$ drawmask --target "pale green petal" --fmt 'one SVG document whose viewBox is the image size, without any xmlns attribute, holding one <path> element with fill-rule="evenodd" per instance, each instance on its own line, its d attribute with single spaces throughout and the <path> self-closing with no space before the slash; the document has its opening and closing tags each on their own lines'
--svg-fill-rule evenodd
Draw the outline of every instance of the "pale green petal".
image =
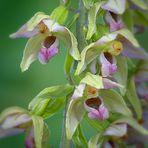
<svg viewBox="0 0 148 148">
<path fill-rule="evenodd" d="M 81 99 L 81 98 L 79 99 L 71 100 L 68 107 L 66 118 L 66 134 L 68 139 L 71 139 L 77 128 L 77 127 L 81 121 L 84 115 L 85 111 L 84 107 L 83 102 Z"/>
<path fill-rule="evenodd" d="M 44 35 L 40 34 L 38 35 L 37 35 L 29 39 L 24 50 L 23 57 L 21 63 L 21 69 L 22 71 L 26 71 L 29 67 L 31 63 L 35 61 L 37 59 L 38 53 L 42 45 L 43 44 L 41 44 L 43 40 L 45 37 Z"/>
<path fill-rule="evenodd" d="M 49 16 L 44 14 L 43 12 L 37 12 L 27 23 L 27 25 L 28 31 L 32 31 L 43 19 L 45 19 L 49 18 Z"/>
</svg>

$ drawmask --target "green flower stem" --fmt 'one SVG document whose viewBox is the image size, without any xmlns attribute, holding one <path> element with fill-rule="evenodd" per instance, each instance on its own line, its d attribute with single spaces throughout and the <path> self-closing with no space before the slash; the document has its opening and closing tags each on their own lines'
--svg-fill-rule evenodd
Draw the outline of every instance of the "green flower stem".
<svg viewBox="0 0 148 148">
<path fill-rule="evenodd" d="M 83 49 L 86 45 L 87 44 L 85 38 L 84 27 L 86 24 L 87 16 L 87 12 L 86 8 L 85 8 L 82 0 L 80 0 L 79 3 L 79 14 L 80 14 L 78 19 L 76 23 L 76 35 L 78 43 L 78 47 L 79 51 L 82 51 Z"/>
<path fill-rule="evenodd" d="M 83 4 L 83 1 L 81 0 L 79 2 L 79 18 L 77 19 L 76 26 L 76 35 L 78 43 L 78 47 L 79 51 L 82 51 L 85 46 L 86 46 L 86 42 L 84 33 L 83 29 L 86 23 L 87 17 L 87 13 L 86 9 Z M 67 139 L 66 136 L 66 131 L 65 127 L 66 121 L 66 115 L 68 106 L 70 99 L 69 101 L 69 97 L 68 97 L 65 103 L 65 106 L 63 114 L 64 117 L 62 118 L 64 118 L 63 121 L 62 134 L 60 148 L 71 148 L 72 146 L 72 141 Z M 69 82 L 71 85 L 72 81 L 70 75 L 69 78 Z M 76 64 L 73 68 L 75 69 Z"/>
</svg>

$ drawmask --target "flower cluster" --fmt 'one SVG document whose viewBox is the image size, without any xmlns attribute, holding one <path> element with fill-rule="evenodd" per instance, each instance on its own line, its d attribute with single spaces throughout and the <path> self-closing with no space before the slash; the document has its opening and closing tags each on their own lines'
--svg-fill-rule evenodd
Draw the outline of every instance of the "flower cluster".
<svg viewBox="0 0 148 148">
<path fill-rule="evenodd" d="M 59 53 L 60 48 L 60 43 L 63 42 L 68 51 L 65 62 L 65 73 L 69 80 L 69 84 L 55 86 L 49 87 L 40 92 L 30 103 L 27 111 L 21 108 L 10 108 L 3 112 L 0 117 L 0 137 L 11 135 L 26 131 L 29 131 L 25 144 L 26 148 L 34 148 L 32 147 L 42 148 L 47 140 L 48 134 L 47 126 L 43 120 L 52 116 L 66 103 L 65 125 L 66 139 L 73 140 L 76 147 L 120 147 L 120 144 L 125 145 L 133 144 L 133 139 L 138 138 L 130 133 L 134 129 L 144 135 L 148 135 L 148 131 L 140 124 L 142 120 L 144 127 L 148 120 L 146 115 L 147 111 L 146 107 L 148 99 L 148 86 L 146 82 L 148 81 L 148 54 L 139 44 L 134 35 L 137 33 L 136 29 L 139 24 L 138 19 L 143 19 L 144 23 L 148 24 L 148 17 L 145 16 L 144 11 L 148 9 L 144 1 L 112 0 L 103 1 L 87 0 L 80 0 L 81 8 L 69 23 L 65 28 L 66 21 L 68 17 L 68 13 L 71 9 L 69 0 L 62 0 L 60 6 L 55 9 L 50 16 L 46 15 L 41 12 L 36 13 L 32 18 L 15 33 L 10 35 L 11 39 L 21 37 L 29 38 L 24 51 L 21 66 L 22 71 L 27 70 L 32 62 L 38 59 L 41 64 L 46 64 L 55 56 Z M 81 128 L 84 119 L 86 119 L 92 128 L 96 128 L 97 134 L 91 136 L 88 143 Z M 68 29 L 77 21 L 77 37 Z M 85 45 L 82 49 L 78 49 L 82 43 L 76 38 L 80 36 L 84 38 Z M 140 144 L 144 145 L 139 137 L 136 144 Z M 88 18 L 82 17 L 84 10 Z M 141 8 L 138 12 L 133 9 L 136 8 Z M 78 28 L 80 23 L 84 28 Z M 127 137 L 131 134 L 133 138 Z M 125 136 L 124 141 L 122 136 Z M 62 146 L 67 148 L 67 145 Z"/>
</svg>

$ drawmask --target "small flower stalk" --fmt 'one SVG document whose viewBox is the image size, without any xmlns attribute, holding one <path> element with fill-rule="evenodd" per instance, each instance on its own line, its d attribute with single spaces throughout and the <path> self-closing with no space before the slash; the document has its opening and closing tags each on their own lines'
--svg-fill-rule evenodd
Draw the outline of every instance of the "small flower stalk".
<svg viewBox="0 0 148 148">
<path fill-rule="evenodd" d="M 93 148 L 95 147 L 100 148 L 113 147 L 117 148 L 122 146 L 127 147 L 131 146 L 134 147 L 145 147 L 147 143 L 148 129 L 147 130 L 148 112 L 147 106 L 148 100 L 148 53 L 146 49 L 142 48 L 137 39 L 135 28 L 140 28 L 147 29 L 148 21 L 148 16 L 146 12 L 148 9 L 148 4 L 143 0 L 109 0 L 103 1 L 79 0 L 79 5 L 73 5 L 72 0 L 61 0 L 59 6 L 52 11 L 50 15 L 42 12 L 38 12 L 30 19 L 17 31 L 9 36 L 12 38 L 29 38 L 25 47 L 22 60 L 20 66 L 22 71 L 26 71 L 36 59 L 42 64 L 48 64 L 52 59 L 57 60 L 56 55 L 60 54 L 60 51 L 65 49 L 69 52 L 64 51 L 65 57 L 64 69 L 67 80 L 66 84 L 47 87 L 38 94 L 29 104 L 27 109 L 16 107 L 7 108 L 0 115 L 0 138 L 11 136 L 25 132 L 27 136 L 24 142 L 25 148 L 37 148 L 52 147 L 50 143 L 48 124 L 43 120 L 47 119 L 51 122 L 53 116 L 62 108 L 64 110 L 62 136 L 61 142 L 59 141 L 60 148 L 80 147 Z M 90 131 L 84 124 L 86 121 L 90 129 L 96 132 L 86 135 Z M 56 126 L 61 126 L 59 122 Z M 51 132 L 50 136 L 54 136 Z"/>
</svg>

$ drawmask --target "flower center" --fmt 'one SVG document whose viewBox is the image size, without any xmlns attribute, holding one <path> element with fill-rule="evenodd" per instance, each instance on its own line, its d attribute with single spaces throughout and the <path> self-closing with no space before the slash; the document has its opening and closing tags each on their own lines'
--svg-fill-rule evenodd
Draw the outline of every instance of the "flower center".
<svg viewBox="0 0 148 148">
<path fill-rule="evenodd" d="M 101 101 L 99 97 L 95 98 L 91 98 L 86 100 L 86 104 L 90 107 L 97 109 L 98 109 L 101 104 Z"/>
<path fill-rule="evenodd" d="M 47 48 L 48 48 L 55 42 L 56 38 L 55 36 L 49 36 L 45 38 L 43 45 Z"/>
<path fill-rule="evenodd" d="M 113 41 L 111 45 L 111 47 L 108 52 L 113 55 L 117 56 L 118 55 L 122 52 L 123 48 L 123 46 L 121 42 L 119 41 Z"/>
</svg>

